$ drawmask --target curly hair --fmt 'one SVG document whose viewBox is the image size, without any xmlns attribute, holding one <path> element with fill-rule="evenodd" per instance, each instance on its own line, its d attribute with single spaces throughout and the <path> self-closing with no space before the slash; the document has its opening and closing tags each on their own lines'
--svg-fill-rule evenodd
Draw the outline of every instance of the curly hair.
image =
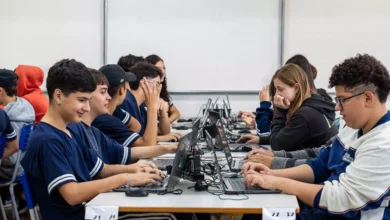
<svg viewBox="0 0 390 220">
<path fill-rule="evenodd" d="M 162 83 L 162 88 L 160 94 L 160 98 L 161 98 L 165 101 L 169 103 L 171 98 L 169 95 L 167 87 L 167 78 L 165 75 L 165 78 L 163 82 Z M 149 63 L 153 64 L 154 65 L 160 61 L 164 63 L 164 61 L 157 55 L 153 54 L 146 57 L 145 60 Z"/>
<path fill-rule="evenodd" d="M 329 80 L 329 88 L 337 86 L 345 86 L 346 91 L 355 92 L 361 92 L 369 90 L 378 96 L 380 102 L 382 103 L 386 102 L 388 96 L 390 91 L 390 78 L 389 73 L 385 66 L 379 61 L 374 57 L 367 54 L 359 54 L 355 57 L 344 60 L 341 64 L 336 65 L 332 70 L 331 76 Z"/>
<path fill-rule="evenodd" d="M 96 82 L 93 76 L 88 68 L 83 64 L 73 59 L 63 59 L 52 66 L 49 70 L 48 75 L 46 81 L 46 85 L 47 91 L 50 101 L 52 100 L 54 93 L 55 89 L 60 89 L 66 97 L 71 93 L 79 92 L 83 92 L 90 93 L 96 91 Z"/>
</svg>

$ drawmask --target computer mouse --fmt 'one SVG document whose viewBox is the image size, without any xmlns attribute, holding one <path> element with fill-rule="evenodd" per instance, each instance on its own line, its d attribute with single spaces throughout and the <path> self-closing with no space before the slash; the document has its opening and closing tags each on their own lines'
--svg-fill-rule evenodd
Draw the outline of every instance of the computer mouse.
<svg viewBox="0 0 390 220">
<path fill-rule="evenodd" d="M 185 119 L 178 119 L 177 122 L 180 123 L 187 122 L 187 120 Z"/>
<path fill-rule="evenodd" d="M 192 119 L 188 119 L 187 122 L 193 122 L 193 120 Z"/>
<path fill-rule="evenodd" d="M 168 142 L 179 142 L 175 139 L 173 139 Z"/>
<path fill-rule="evenodd" d="M 244 129 L 237 132 L 240 134 L 249 134 L 252 132 L 250 130 Z"/>
<path fill-rule="evenodd" d="M 222 176 L 226 178 L 238 178 L 242 176 L 237 173 L 223 173 Z"/>
<path fill-rule="evenodd" d="M 179 126 L 174 128 L 176 130 L 188 130 L 188 128 L 184 126 Z"/>
<path fill-rule="evenodd" d="M 138 189 L 136 190 L 130 190 L 125 193 L 127 195 L 125 196 L 134 197 L 144 197 L 148 196 L 149 193 L 143 190 L 138 190 Z"/>
</svg>

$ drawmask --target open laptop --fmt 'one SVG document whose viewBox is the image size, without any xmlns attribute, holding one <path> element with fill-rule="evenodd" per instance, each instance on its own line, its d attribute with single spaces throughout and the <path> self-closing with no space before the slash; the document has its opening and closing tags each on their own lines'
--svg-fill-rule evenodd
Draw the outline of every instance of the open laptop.
<svg viewBox="0 0 390 220">
<path fill-rule="evenodd" d="M 193 131 L 180 138 L 179 143 L 179 147 L 182 141 L 183 142 L 184 141 L 189 147 L 190 149 L 194 143 L 194 136 L 198 134 L 200 122 L 200 119 L 199 119 L 194 123 L 193 130 Z M 159 158 L 151 161 L 154 163 L 155 163 L 159 170 L 166 170 L 168 166 L 172 166 L 174 161 L 174 159 L 166 158 Z M 190 134 L 192 135 L 189 135 Z M 196 142 L 195 143 L 196 145 Z"/>
<path fill-rule="evenodd" d="M 219 178 L 221 183 L 221 187 L 225 195 L 226 194 L 272 194 L 281 193 L 281 191 L 279 190 L 270 190 L 261 188 L 257 186 L 254 186 L 250 188 L 246 188 L 244 184 L 244 177 L 240 175 L 239 175 L 232 177 L 223 177 L 217 157 L 216 152 L 214 147 L 213 146 L 214 161 L 217 172 L 218 178 Z"/>
<path fill-rule="evenodd" d="M 157 185 L 152 185 L 152 184 L 141 187 L 129 187 L 123 186 L 112 190 L 118 192 L 125 192 L 131 190 L 141 190 L 151 192 L 158 192 L 168 190 L 173 190 L 174 188 L 180 180 L 182 171 L 185 166 L 187 155 L 188 154 L 191 142 L 191 137 L 193 136 L 192 131 L 181 138 L 179 142 L 179 145 L 176 152 L 175 157 L 173 160 L 172 167 L 170 175 L 167 175 L 162 182 Z"/>
<path fill-rule="evenodd" d="M 229 144 L 229 143 L 225 135 L 224 128 L 222 123 L 220 119 L 217 123 L 217 129 L 219 134 L 220 140 L 219 146 L 221 149 L 225 154 L 226 158 L 230 171 L 235 172 L 240 172 L 243 164 L 247 161 L 241 158 L 233 158 L 231 153 L 232 149 L 236 149 L 239 147 L 250 147 L 249 145 L 245 144 Z"/>
</svg>

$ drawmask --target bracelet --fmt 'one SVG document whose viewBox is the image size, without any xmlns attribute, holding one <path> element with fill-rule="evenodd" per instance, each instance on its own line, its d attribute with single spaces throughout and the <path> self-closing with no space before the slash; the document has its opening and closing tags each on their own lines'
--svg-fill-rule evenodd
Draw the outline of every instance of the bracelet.
<svg viewBox="0 0 390 220">
<path fill-rule="evenodd" d="M 130 188 L 130 174 L 127 174 L 127 179 L 126 188 Z"/>
</svg>

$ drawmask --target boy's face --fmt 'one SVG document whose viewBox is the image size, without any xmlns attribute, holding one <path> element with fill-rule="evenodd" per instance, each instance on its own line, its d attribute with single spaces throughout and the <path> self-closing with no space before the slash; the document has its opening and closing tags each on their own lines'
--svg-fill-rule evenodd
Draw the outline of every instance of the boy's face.
<svg viewBox="0 0 390 220">
<path fill-rule="evenodd" d="M 107 91 L 108 91 L 108 86 L 106 85 L 97 85 L 97 86 L 96 90 L 92 93 L 92 98 L 90 101 L 90 105 L 91 111 L 96 112 L 98 116 L 99 115 L 100 115 L 108 113 L 108 109 L 107 109 L 109 101 L 111 100 L 111 98 Z"/>
<path fill-rule="evenodd" d="M 366 110 L 365 105 L 364 93 L 360 95 L 356 94 L 346 91 L 344 86 L 336 86 L 336 96 L 341 102 L 341 107 L 339 103 L 336 103 L 335 111 L 340 111 L 340 114 L 345 122 L 347 126 L 356 129 L 360 129 L 364 127 L 368 120 L 369 114 Z"/>
<path fill-rule="evenodd" d="M 3 97 L 5 94 L 6 96 L 5 91 L 1 86 L 0 88 L 0 105 L 4 105 L 3 100 L 4 99 Z"/>
<path fill-rule="evenodd" d="M 55 100 L 55 102 L 60 101 L 59 108 L 60 113 L 64 119 L 68 122 L 74 122 L 76 123 L 81 121 L 83 116 L 85 113 L 90 111 L 90 107 L 89 103 L 92 96 L 92 93 L 79 92 L 74 92 L 76 93 L 70 93 L 67 97 L 62 94 L 60 94 L 56 95 Z"/>
</svg>

